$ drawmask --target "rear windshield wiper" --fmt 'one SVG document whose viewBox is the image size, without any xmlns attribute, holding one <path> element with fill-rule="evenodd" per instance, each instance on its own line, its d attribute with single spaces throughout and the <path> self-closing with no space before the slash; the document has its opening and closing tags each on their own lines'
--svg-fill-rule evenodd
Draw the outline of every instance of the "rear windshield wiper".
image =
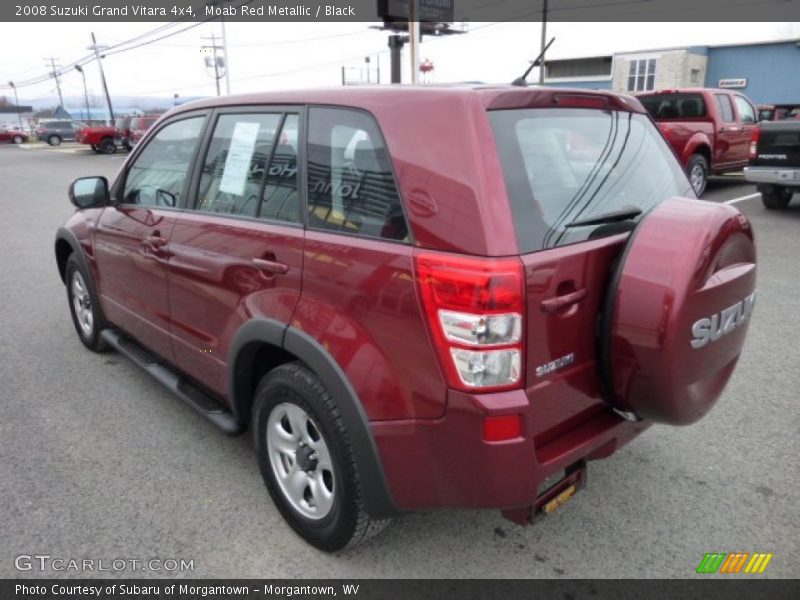
<svg viewBox="0 0 800 600">
<path fill-rule="evenodd" d="M 599 225 L 633 219 L 643 213 L 641 209 L 633 207 L 626 207 L 615 211 L 612 211 L 585 219 L 576 220 L 569 223 L 564 226 L 566 228 L 586 226 Z"/>
</svg>

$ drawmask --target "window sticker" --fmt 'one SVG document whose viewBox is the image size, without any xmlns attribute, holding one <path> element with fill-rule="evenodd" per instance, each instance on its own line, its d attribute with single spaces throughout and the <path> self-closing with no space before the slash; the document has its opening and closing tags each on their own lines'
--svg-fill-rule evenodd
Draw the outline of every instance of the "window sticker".
<svg viewBox="0 0 800 600">
<path fill-rule="evenodd" d="M 236 122 L 225 163 L 223 176 L 219 188 L 222 192 L 240 196 L 244 193 L 259 129 L 259 124 L 250 122 Z"/>
</svg>

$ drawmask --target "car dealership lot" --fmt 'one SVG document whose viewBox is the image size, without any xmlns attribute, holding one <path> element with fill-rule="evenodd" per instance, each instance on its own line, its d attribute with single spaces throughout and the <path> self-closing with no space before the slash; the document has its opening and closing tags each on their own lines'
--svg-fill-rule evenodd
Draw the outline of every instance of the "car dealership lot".
<svg viewBox="0 0 800 600">
<path fill-rule="evenodd" d="M 799 531 L 796 506 L 800 487 L 796 462 L 800 424 L 796 388 L 799 347 L 791 332 L 797 330 L 793 316 L 800 304 L 800 200 L 784 213 L 766 212 L 757 197 L 736 204 L 754 220 L 760 259 L 757 307 L 741 364 L 715 410 L 702 422 L 687 428 L 654 427 L 609 460 L 589 464 L 588 486 L 556 514 L 529 528 L 518 528 L 493 511 L 440 511 L 401 516 L 403 523 L 354 551 L 332 557 L 312 549 L 291 532 L 271 504 L 258 472 L 250 436 L 226 438 L 119 354 L 94 355 L 85 350 L 74 333 L 52 252 L 53 233 L 73 210 L 66 197 L 67 182 L 79 175 L 114 175 L 125 155 L 99 156 L 65 148 L 0 148 L 4 217 L 0 229 L 3 246 L 3 358 L 0 369 L 6 413 L 0 422 L 0 447 L 5 458 L 0 469 L 0 525 L 5 533 L 0 558 L 0 576 L 42 576 L 38 571 L 17 572 L 13 561 L 19 554 L 39 554 L 78 559 L 150 558 L 194 560 L 194 571 L 181 576 L 214 577 L 691 577 L 706 551 L 774 552 L 765 576 L 798 577 Z M 711 179 L 706 198 L 717 202 L 752 196 L 754 189 L 736 175 Z M 125 571 L 129 576 L 158 576 L 166 573 Z"/>
</svg>

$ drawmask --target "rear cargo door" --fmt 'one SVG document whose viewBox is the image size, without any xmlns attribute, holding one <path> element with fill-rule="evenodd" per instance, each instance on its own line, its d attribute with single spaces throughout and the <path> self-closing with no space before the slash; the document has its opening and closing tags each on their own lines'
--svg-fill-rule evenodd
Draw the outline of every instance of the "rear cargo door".
<svg viewBox="0 0 800 600">
<path fill-rule="evenodd" d="M 670 196 L 694 196 L 685 174 L 662 137 L 644 114 L 600 109 L 570 108 L 541 108 L 490 111 L 490 116 L 503 169 L 526 279 L 526 389 L 537 414 L 535 436 L 543 444 L 604 408 L 597 362 L 597 327 L 611 273 L 631 230 L 646 212 Z"/>
</svg>

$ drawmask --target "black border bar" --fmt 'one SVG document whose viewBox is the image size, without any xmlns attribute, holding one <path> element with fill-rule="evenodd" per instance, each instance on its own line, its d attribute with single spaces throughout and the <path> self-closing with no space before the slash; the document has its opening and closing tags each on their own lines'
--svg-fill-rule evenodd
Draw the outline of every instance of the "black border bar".
<svg viewBox="0 0 800 600">
<path fill-rule="evenodd" d="M 237 22 L 379 22 L 388 2 L 392 6 L 391 15 L 403 11 L 409 0 L 38 0 L 3 0 L 0 4 L 0 22 L 197 22 L 222 17 L 226 20 Z M 589 21 L 598 23 L 598 37 L 603 35 L 602 22 L 800 22 L 800 0 L 547 0 L 547 20 L 559 22 Z M 453 22 L 541 22 L 545 0 L 420 0 L 422 20 L 429 20 L 436 15 L 452 15 Z"/>
</svg>

